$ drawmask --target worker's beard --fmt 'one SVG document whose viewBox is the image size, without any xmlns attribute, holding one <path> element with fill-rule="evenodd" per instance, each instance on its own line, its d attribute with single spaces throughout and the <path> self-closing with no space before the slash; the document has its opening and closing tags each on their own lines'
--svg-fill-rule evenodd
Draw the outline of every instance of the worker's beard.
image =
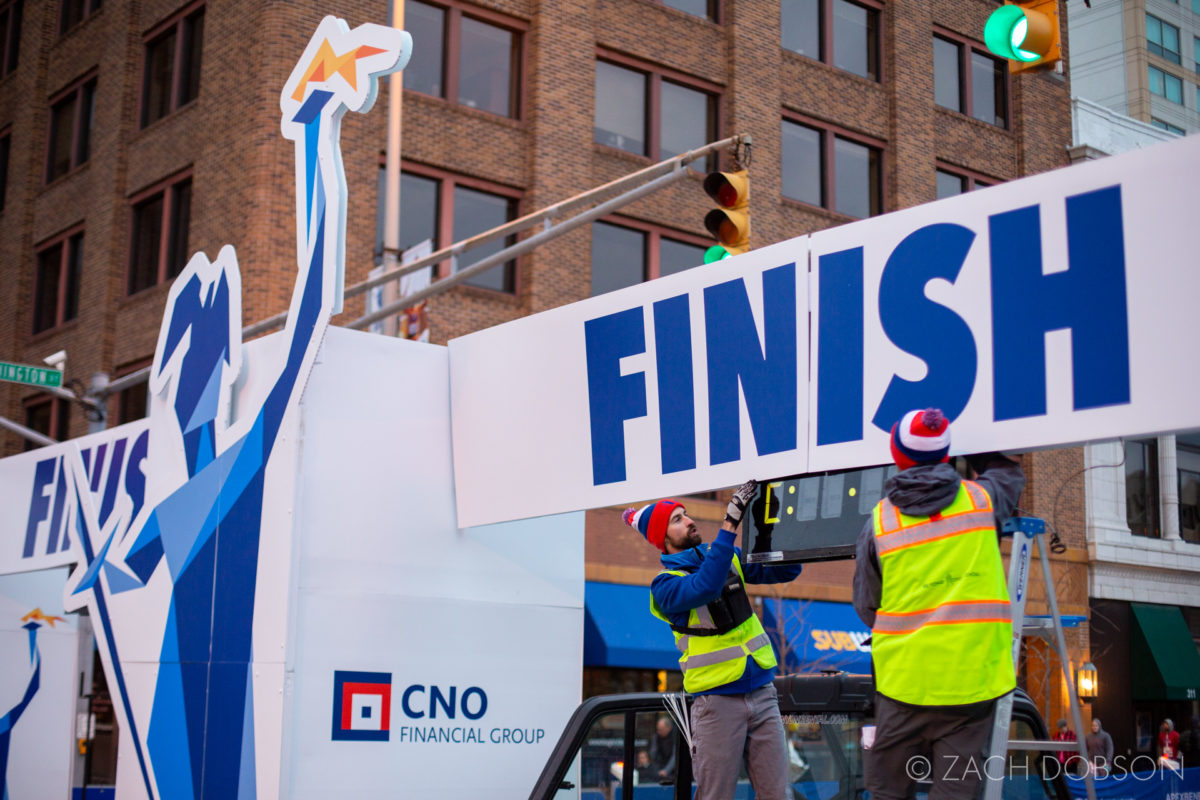
<svg viewBox="0 0 1200 800">
<path fill-rule="evenodd" d="M 698 546 L 703 542 L 697 528 L 693 525 L 684 536 L 681 545 L 681 549 L 687 549 Z"/>
</svg>

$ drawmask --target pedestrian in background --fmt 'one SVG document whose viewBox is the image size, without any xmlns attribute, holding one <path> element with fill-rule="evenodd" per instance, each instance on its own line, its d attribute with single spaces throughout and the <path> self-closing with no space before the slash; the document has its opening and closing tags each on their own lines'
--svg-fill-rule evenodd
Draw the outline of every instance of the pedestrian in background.
<svg viewBox="0 0 1200 800">
<path fill-rule="evenodd" d="M 1059 719 L 1057 723 L 1057 729 L 1052 738 L 1054 741 L 1065 742 L 1077 742 L 1077 737 L 1075 732 L 1068 727 L 1068 722 L 1064 719 Z M 1071 758 L 1078 755 L 1074 749 L 1062 750 L 1056 752 L 1056 758 L 1063 767 L 1066 774 L 1074 774 L 1074 770 L 1073 765 L 1067 764 Z"/>
<path fill-rule="evenodd" d="M 1107 731 L 1103 730 L 1101 720 L 1094 717 L 1091 724 L 1091 732 L 1086 737 L 1085 741 L 1089 762 L 1093 770 L 1093 774 L 1098 777 L 1103 777 L 1107 776 L 1111 767 L 1114 751 L 1113 741 Z"/>
<path fill-rule="evenodd" d="M 1179 745 L 1180 735 L 1175 729 L 1173 721 L 1169 718 L 1165 718 L 1160 727 L 1160 733 L 1158 739 L 1158 754 L 1160 761 L 1178 762 L 1180 755 Z"/>
</svg>

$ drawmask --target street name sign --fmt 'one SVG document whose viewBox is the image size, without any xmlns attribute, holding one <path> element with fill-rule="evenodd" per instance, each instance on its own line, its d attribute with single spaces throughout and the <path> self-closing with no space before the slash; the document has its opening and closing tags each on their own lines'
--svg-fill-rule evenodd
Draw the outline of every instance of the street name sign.
<svg viewBox="0 0 1200 800">
<path fill-rule="evenodd" d="M 42 387 L 60 387 L 62 383 L 63 373 L 59 370 L 43 367 L 6 362 L 0 362 L 0 380 L 25 384 Z"/>
</svg>

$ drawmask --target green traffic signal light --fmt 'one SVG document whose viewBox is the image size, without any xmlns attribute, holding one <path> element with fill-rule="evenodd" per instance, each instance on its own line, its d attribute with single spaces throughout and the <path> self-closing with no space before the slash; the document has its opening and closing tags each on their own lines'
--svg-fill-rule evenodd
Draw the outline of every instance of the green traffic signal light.
<svg viewBox="0 0 1200 800">
<path fill-rule="evenodd" d="M 724 246 L 718 244 L 710 247 L 705 251 L 703 262 L 705 264 L 713 263 L 733 256 Z"/>
<path fill-rule="evenodd" d="M 1004 5 L 994 11 L 985 23 L 984 36 L 985 44 L 992 53 L 1019 62 L 1035 62 L 1046 56 L 1054 39 L 1053 23 L 1045 14 L 1015 5 Z"/>
</svg>

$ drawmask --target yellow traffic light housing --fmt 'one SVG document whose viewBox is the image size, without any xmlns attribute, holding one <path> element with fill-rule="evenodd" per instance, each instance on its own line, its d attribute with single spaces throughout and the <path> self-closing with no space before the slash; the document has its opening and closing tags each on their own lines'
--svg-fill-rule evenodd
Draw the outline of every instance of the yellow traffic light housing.
<svg viewBox="0 0 1200 800">
<path fill-rule="evenodd" d="M 1031 69 L 1054 65 L 1061 57 L 1061 41 L 1058 0 L 1018 0 L 1018 2 L 1007 2 L 991 14 L 985 26 L 984 35 L 985 44 L 992 53 L 1008 59 L 1010 72 L 1016 73 Z"/>
<path fill-rule="evenodd" d="M 705 263 L 709 263 L 746 252 L 750 247 L 749 179 L 747 169 L 730 172 L 712 172 L 705 177 L 703 184 L 706 194 L 719 205 L 707 213 L 704 220 L 705 227 L 719 243 L 709 248 L 705 255 Z"/>
</svg>

